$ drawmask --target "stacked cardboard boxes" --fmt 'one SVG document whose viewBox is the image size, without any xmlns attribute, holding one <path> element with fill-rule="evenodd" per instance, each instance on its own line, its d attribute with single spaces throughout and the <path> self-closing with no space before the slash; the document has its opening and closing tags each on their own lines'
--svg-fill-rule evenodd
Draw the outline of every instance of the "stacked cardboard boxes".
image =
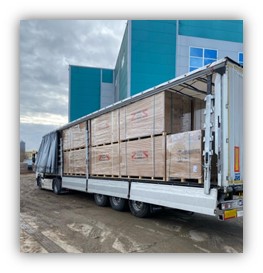
<svg viewBox="0 0 263 273">
<path fill-rule="evenodd" d="M 104 114 L 91 120 L 91 145 L 93 146 L 97 146 L 97 145 L 114 143 L 119 141 L 119 109 L 116 110 L 105 114 Z"/>
<path fill-rule="evenodd" d="M 165 180 L 165 156 L 166 150 L 165 148 L 166 136 L 164 135 L 159 136 L 141 139 L 133 141 L 123 142 L 121 143 L 120 164 L 120 172 L 121 176 L 126 176 L 131 177 L 133 176 L 141 178 L 160 179 Z"/>
<path fill-rule="evenodd" d="M 204 103 L 195 99 L 191 99 L 185 96 L 170 92 L 162 92 L 127 105 L 115 110 L 101 115 L 90 120 L 90 141 L 89 152 L 87 154 L 86 139 L 86 123 L 84 122 L 64 130 L 63 135 L 64 173 L 85 175 L 86 171 L 86 157 L 89 153 L 90 160 L 89 173 L 93 176 L 107 176 L 127 178 L 172 180 L 175 179 L 193 179 L 202 180 L 203 176 L 202 171 L 202 155 L 203 147 L 201 130 L 203 122 Z M 197 128 L 199 130 L 190 131 Z"/>
<path fill-rule="evenodd" d="M 152 96 L 133 103 L 108 113 L 102 115 L 91 120 L 91 145 L 94 146 L 103 145 L 128 140 L 144 137 L 148 137 L 160 134 L 164 132 L 168 134 L 187 131 L 191 131 L 191 99 L 187 97 L 170 92 L 163 92 Z"/>
<path fill-rule="evenodd" d="M 70 150 L 78 148 L 84 148 L 86 145 L 86 123 L 84 122 L 79 124 L 78 124 L 71 127 L 67 129 L 63 130 L 62 136 L 63 140 L 63 150 Z"/>
<path fill-rule="evenodd" d="M 119 143 L 115 144 L 113 144 L 105 145 L 101 146 L 91 147 L 91 174 L 96 175 L 106 175 L 119 176 L 119 171 L 120 167 L 119 160 Z"/>
<path fill-rule="evenodd" d="M 82 149 L 80 149 L 74 150 L 64 151 L 64 173 L 67 174 L 76 174 L 85 175 L 86 173 L 86 148 Z"/>
<path fill-rule="evenodd" d="M 63 172 L 66 175 L 86 175 L 86 152 L 87 154 L 86 145 L 86 123 L 84 122 L 79 124 L 78 124 L 64 130 L 62 134 L 63 146 L 64 167 Z"/>
</svg>

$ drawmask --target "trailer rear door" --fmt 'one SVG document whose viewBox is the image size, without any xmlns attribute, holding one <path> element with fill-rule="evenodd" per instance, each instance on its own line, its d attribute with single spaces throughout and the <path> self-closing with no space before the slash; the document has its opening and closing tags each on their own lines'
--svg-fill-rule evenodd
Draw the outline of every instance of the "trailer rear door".
<svg viewBox="0 0 263 273">
<path fill-rule="evenodd" d="M 229 171 L 229 183 L 239 184 L 243 182 L 243 70 L 238 66 L 229 62 L 227 67 L 228 71 L 228 78 L 229 100 Z"/>
</svg>

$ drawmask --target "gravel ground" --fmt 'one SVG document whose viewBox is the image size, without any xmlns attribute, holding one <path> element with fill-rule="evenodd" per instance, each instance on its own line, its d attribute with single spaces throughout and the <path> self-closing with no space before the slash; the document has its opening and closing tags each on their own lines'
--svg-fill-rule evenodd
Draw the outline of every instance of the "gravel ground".
<svg viewBox="0 0 263 273">
<path fill-rule="evenodd" d="M 20 251 L 26 253 L 132 253 L 136 252 L 155 253 L 238 253 L 243 252 L 243 218 L 234 219 L 224 222 L 220 222 L 216 218 L 197 214 L 190 215 L 182 211 L 165 209 L 155 214 L 150 218 L 142 219 L 134 217 L 129 211 L 121 212 L 114 211 L 109 207 L 102 208 L 95 205 L 92 195 L 73 191 L 57 196 L 53 192 L 37 188 L 34 174 L 30 173 L 20 176 Z"/>
</svg>

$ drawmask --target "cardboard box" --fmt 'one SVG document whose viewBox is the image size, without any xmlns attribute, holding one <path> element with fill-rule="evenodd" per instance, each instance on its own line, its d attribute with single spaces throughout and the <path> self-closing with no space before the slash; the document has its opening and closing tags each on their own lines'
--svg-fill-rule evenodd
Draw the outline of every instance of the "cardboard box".
<svg viewBox="0 0 263 273">
<path fill-rule="evenodd" d="M 161 134 L 164 132 L 169 133 L 176 133 L 191 130 L 191 99 L 185 96 L 170 92 L 163 92 L 141 100 L 124 107 L 120 109 L 120 140 L 130 139 Z"/>
<path fill-rule="evenodd" d="M 119 143 L 115 144 L 105 145 L 103 146 L 91 147 L 91 175 L 106 175 L 119 176 L 120 170 L 119 172 L 120 167 L 119 162 Z"/>
<path fill-rule="evenodd" d="M 165 147 L 166 135 L 160 136 L 147 138 L 125 142 L 121 142 L 120 157 L 120 166 L 121 176 L 132 176 L 140 178 L 160 178 L 165 180 Z"/>
<path fill-rule="evenodd" d="M 86 123 L 84 122 L 79 124 L 78 124 L 71 127 L 67 129 L 63 130 L 62 136 L 63 140 L 63 150 L 77 149 L 78 148 L 86 147 Z"/>
<path fill-rule="evenodd" d="M 92 146 L 96 146 L 102 144 L 107 144 L 117 142 L 119 141 L 119 110 L 114 110 L 114 111 L 104 114 L 91 120 L 91 144 Z"/>
<path fill-rule="evenodd" d="M 202 154 L 203 148 L 203 131 L 197 130 L 193 131 L 169 135 L 167 137 L 167 157 L 166 162 L 167 180 L 174 179 L 203 179 L 203 170 L 202 166 L 203 158 Z"/>
<path fill-rule="evenodd" d="M 86 148 L 84 149 L 73 150 L 65 151 L 63 152 L 64 160 L 64 173 L 67 174 L 78 174 L 82 175 L 86 174 Z"/>
</svg>

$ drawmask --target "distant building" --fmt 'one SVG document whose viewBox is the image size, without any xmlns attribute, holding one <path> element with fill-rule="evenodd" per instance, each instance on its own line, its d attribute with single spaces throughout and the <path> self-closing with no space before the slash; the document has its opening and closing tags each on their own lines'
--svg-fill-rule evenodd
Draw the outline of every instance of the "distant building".
<svg viewBox="0 0 263 273">
<path fill-rule="evenodd" d="M 129 20 L 127 24 L 115 67 L 113 68 L 104 68 L 73 66 L 69 66 L 69 121 L 72 121 L 115 102 L 121 100 L 191 71 L 227 56 L 239 63 L 243 65 L 243 20 Z"/>
<path fill-rule="evenodd" d="M 24 162 L 23 161 L 25 158 L 26 144 L 25 142 L 21 140 L 20 143 L 20 162 Z"/>
<path fill-rule="evenodd" d="M 25 142 L 21 140 L 20 143 L 20 152 L 24 152 L 25 154 L 26 147 L 26 143 Z"/>
</svg>

